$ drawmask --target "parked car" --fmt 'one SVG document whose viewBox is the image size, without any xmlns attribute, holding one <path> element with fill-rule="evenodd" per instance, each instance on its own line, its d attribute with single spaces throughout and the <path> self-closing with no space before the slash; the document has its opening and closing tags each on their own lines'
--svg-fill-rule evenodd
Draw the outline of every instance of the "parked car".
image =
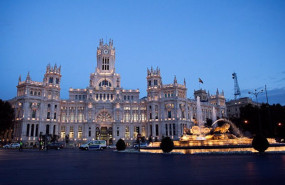
<svg viewBox="0 0 285 185">
<path fill-rule="evenodd" d="M 47 146 L 48 149 L 54 149 L 58 150 L 63 148 L 63 144 L 58 142 L 52 142 L 54 143 L 49 143 Z"/>
<path fill-rule="evenodd" d="M 96 150 L 100 149 L 101 150 L 107 148 L 106 141 L 104 140 L 93 140 L 95 141 L 90 141 L 85 144 L 80 145 L 79 149 L 85 150 L 89 150 L 90 148 L 90 150 L 94 149 Z"/>
<path fill-rule="evenodd" d="M 106 147 L 109 149 L 116 149 L 116 145 L 110 145 Z"/>
<path fill-rule="evenodd" d="M 140 147 L 140 148 L 144 148 L 148 146 L 148 144 L 146 143 L 140 143 Z M 138 143 L 136 143 L 132 146 L 136 149 L 138 149 L 139 145 Z"/>
<path fill-rule="evenodd" d="M 2 147 L 4 148 L 8 149 L 6 148 L 11 148 L 15 149 L 16 148 L 20 148 L 20 144 L 18 143 L 10 143 L 12 144 L 7 144 Z"/>
</svg>

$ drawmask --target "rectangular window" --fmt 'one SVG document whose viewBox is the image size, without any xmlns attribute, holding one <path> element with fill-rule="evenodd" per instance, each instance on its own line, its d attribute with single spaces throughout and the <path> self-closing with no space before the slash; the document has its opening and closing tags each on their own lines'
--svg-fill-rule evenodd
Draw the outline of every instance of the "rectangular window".
<svg viewBox="0 0 285 185">
<path fill-rule="evenodd" d="M 74 122 L 74 113 L 71 113 L 70 116 L 70 122 Z"/>
<path fill-rule="evenodd" d="M 157 86 L 157 80 L 154 80 L 154 86 Z"/>
<path fill-rule="evenodd" d="M 173 135 L 175 136 L 176 135 L 176 131 L 175 124 L 173 124 Z"/>
<path fill-rule="evenodd" d="M 150 135 L 152 136 L 153 135 L 152 130 L 152 125 L 150 125 Z"/>
<path fill-rule="evenodd" d="M 135 132 L 136 131 L 139 135 L 140 133 L 140 127 L 139 126 L 134 128 L 136 128 Z"/>
<path fill-rule="evenodd" d="M 29 136 L 30 124 L 27 124 L 26 136 Z"/>
<path fill-rule="evenodd" d="M 172 128 L 170 123 L 169 125 L 169 134 L 171 137 L 172 133 Z"/>
<path fill-rule="evenodd" d="M 36 110 L 33 110 L 32 113 L 32 118 L 36 118 Z"/>
<path fill-rule="evenodd" d="M 49 125 L 46 125 L 46 134 L 49 134 Z"/>
<path fill-rule="evenodd" d="M 34 136 L 34 124 L 31 124 L 31 136 Z"/>
<path fill-rule="evenodd" d="M 56 125 L 54 125 L 53 128 L 53 135 L 55 135 L 56 131 Z"/>
<path fill-rule="evenodd" d="M 136 113 L 134 113 L 133 116 L 134 117 L 133 120 L 135 122 L 139 121 L 138 120 L 138 114 Z"/>
<path fill-rule="evenodd" d="M 171 118 L 171 111 L 168 111 L 168 118 Z"/>
<path fill-rule="evenodd" d="M 146 115 L 143 113 L 141 115 L 141 121 L 144 122 L 145 120 Z"/>
<path fill-rule="evenodd" d="M 59 78 L 56 78 L 56 84 L 59 84 Z"/>
<path fill-rule="evenodd" d="M 142 136 L 145 136 L 145 126 L 142 126 Z"/>
<path fill-rule="evenodd" d="M 50 112 L 47 112 L 47 119 L 50 119 Z"/>
<path fill-rule="evenodd" d="M 69 133 L 70 139 L 72 139 L 74 138 L 74 127 L 72 126 L 70 126 L 70 135 Z"/>
<path fill-rule="evenodd" d="M 49 83 L 53 83 L 53 77 L 50 77 L 49 79 Z"/>
<path fill-rule="evenodd" d="M 78 138 L 81 139 L 82 139 L 82 126 L 78 126 Z"/>
<path fill-rule="evenodd" d="M 61 121 L 64 122 L 66 121 L 66 116 L 64 112 L 62 115 Z"/>
<path fill-rule="evenodd" d="M 56 119 L 56 113 L 54 113 L 54 119 Z"/>
<path fill-rule="evenodd" d="M 117 127 L 117 136 L 119 136 L 119 127 Z"/>
<path fill-rule="evenodd" d="M 61 138 L 65 138 L 65 126 L 61 126 Z"/>
<path fill-rule="evenodd" d="M 125 138 L 128 139 L 130 138 L 130 135 L 129 126 L 126 126 L 125 129 Z"/>
<path fill-rule="evenodd" d="M 151 80 L 148 81 L 148 86 L 151 86 Z"/>
<path fill-rule="evenodd" d="M 167 137 L 168 135 L 168 124 L 165 124 L 165 133 Z"/>
<path fill-rule="evenodd" d="M 149 114 L 149 119 L 152 119 L 152 113 Z"/>
<path fill-rule="evenodd" d="M 83 115 L 84 114 L 80 113 L 78 115 L 78 121 L 81 122 L 83 121 Z"/>
<path fill-rule="evenodd" d="M 35 137 L 38 137 L 38 124 L 36 124 Z"/>
<path fill-rule="evenodd" d="M 158 124 L 154 125 L 156 126 L 156 136 L 160 135 L 159 134 L 159 131 Z"/>
</svg>

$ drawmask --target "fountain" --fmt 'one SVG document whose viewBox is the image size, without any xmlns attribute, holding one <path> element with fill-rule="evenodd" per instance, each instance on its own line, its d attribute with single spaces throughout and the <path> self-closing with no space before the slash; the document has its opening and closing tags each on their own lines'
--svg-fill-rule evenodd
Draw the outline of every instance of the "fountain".
<svg viewBox="0 0 285 185">
<path fill-rule="evenodd" d="M 216 110 L 213 106 L 212 117 L 213 122 L 210 128 L 204 125 L 201 107 L 200 97 L 197 95 L 197 111 L 196 120 L 191 128 L 184 128 L 183 136 L 181 137 L 179 141 L 174 141 L 175 148 L 172 152 L 178 152 L 186 154 L 203 153 L 215 153 L 219 152 L 223 153 L 236 152 L 258 152 L 252 148 L 252 139 L 250 138 L 244 137 L 242 133 L 234 123 L 227 119 L 223 118 L 217 120 Z M 277 144 L 275 140 L 267 138 L 271 146 L 267 151 L 285 151 L 285 145 Z M 163 151 L 159 149 L 160 142 L 153 142 L 149 148 L 141 151 L 157 153 L 161 153 Z M 217 122 L 223 122 L 223 124 L 219 126 Z"/>
</svg>

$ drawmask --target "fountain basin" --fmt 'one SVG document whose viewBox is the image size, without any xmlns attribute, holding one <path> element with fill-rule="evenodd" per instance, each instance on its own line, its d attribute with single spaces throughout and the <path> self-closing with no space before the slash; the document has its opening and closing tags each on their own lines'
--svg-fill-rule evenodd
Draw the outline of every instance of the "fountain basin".
<svg viewBox="0 0 285 185">
<path fill-rule="evenodd" d="M 187 154 L 216 153 L 253 153 L 258 152 L 252 146 L 252 139 L 248 138 L 237 138 L 237 139 L 215 140 L 201 140 L 179 141 L 174 141 L 174 147 L 175 147 L 172 151 L 172 152 L 177 153 Z M 285 152 L 285 144 L 277 143 L 276 143 L 275 139 L 268 138 L 268 143 L 269 141 L 270 145 L 266 152 L 278 152 L 282 151 Z M 160 148 L 160 142 L 154 142 L 150 144 L 148 148 L 141 149 L 141 152 L 159 153 L 163 153 L 161 149 Z"/>
</svg>

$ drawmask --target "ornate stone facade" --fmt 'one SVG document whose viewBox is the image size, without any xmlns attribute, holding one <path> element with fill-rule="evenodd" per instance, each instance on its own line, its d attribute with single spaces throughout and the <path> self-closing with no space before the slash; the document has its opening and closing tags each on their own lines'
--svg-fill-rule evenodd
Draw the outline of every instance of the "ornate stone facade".
<svg viewBox="0 0 285 185">
<path fill-rule="evenodd" d="M 87 140 L 102 139 L 106 140 L 108 144 L 115 144 L 118 139 L 123 138 L 128 144 L 132 144 L 136 139 L 138 134 L 153 140 L 159 140 L 163 137 L 168 136 L 174 139 L 179 139 L 183 133 L 184 127 L 190 128 L 195 123 L 196 109 L 196 100 L 187 99 L 187 91 L 185 79 L 183 84 L 178 84 L 175 76 L 173 84 L 163 84 L 159 69 L 147 69 L 147 97 L 139 98 L 139 89 L 131 90 L 122 89 L 120 75 L 115 72 L 115 50 L 112 39 L 108 44 L 100 40 L 97 50 L 97 66 L 94 73 L 90 74 L 90 82 L 88 87 L 84 89 L 69 89 L 69 99 L 64 100 L 60 98 L 61 67 L 47 65 L 44 77 L 43 82 L 38 82 L 32 81 L 29 73 L 24 81 L 19 80 L 17 88 L 17 95 L 14 99 L 10 100 L 15 110 L 16 122 L 14 130 L 14 140 L 20 140 L 21 139 L 32 144 L 37 143 L 40 133 L 60 136 L 60 140 L 64 140 L 67 134 L 72 142 L 83 142 Z M 203 119 L 211 118 L 213 107 L 215 107 L 219 117 L 225 116 L 225 101 L 223 93 L 212 96 L 201 90 L 195 92 L 195 96 L 198 95 L 203 96 L 203 102 L 201 102 L 203 114 Z"/>
</svg>

